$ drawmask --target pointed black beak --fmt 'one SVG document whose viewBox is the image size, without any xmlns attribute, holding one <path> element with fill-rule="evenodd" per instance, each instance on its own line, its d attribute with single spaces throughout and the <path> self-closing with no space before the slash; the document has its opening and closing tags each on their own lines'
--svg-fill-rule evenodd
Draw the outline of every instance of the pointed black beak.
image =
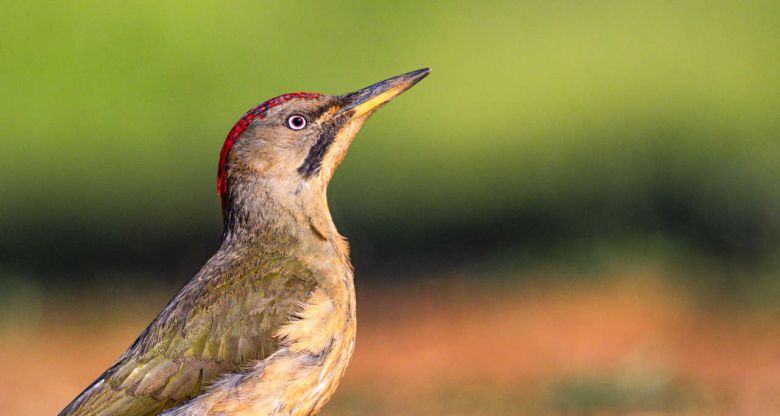
<svg viewBox="0 0 780 416">
<path fill-rule="evenodd" d="M 427 76 L 430 72 L 430 68 L 424 68 L 387 79 L 379 82 L 357 91 L 341 96 L 342 106 L 338 111 L 337 115 L 346 113 L 350 113 L 352 119 L 369 115 L 386 103 L 410 88 Z"/>
</svg>

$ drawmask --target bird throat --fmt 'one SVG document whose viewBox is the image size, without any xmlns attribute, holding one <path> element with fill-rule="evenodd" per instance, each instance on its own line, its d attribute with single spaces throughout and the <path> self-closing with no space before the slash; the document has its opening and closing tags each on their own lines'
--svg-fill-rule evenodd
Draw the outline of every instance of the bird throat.
<svg viewBox="0 0 780 416">
<path fill-rule="evenodd" d="M 232 199 L 223 213 L 224 230 L 223 235 L 223 242 L 241 244 L 261 245 L 271 249 L 318 251 L 324 249 L 334 241 L 344 240 L 337 231 L 328 207 L 326 191 L 314 181 L 304 181 L 299 178 L 292 178 L 287 180 L 252 177 L 235 183 L 236 189 L 231 189 Z"/>
</svg>

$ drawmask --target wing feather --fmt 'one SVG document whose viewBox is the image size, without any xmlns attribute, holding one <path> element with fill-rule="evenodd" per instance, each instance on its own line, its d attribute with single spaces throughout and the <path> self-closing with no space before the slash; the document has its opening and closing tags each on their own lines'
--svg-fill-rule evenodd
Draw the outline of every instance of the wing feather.
<svg viewBox="0 0 780 416">
<path fill-rule="evenodd" d="M 298 260 L 276 253 L 244 253 L 238 257 L 217 253 L 204 267 L 173 299 L 115 364 L 61 412 L 59 416 L 100 415 L 150 416 L 191 399 L 222 374 L 240 372 L 257 360 L 263 360 L 279 347 L 274 334 L 279 327 L 290 319 L 316 288 L 316 281 L 309 270 Z"/>
</svg>

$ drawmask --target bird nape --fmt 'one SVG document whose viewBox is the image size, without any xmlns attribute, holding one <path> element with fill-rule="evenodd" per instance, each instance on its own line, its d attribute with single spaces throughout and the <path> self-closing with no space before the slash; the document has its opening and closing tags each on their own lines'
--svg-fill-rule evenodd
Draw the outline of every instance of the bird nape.
<svg viewBox="0 0 780 416">
<path fill-rule="evenodd" d="M 220 155 L 218 173 L 218 192 L 222 202 L 224 229 L 220 248 L 176 295 L 113 366 L 108 369 L 62 411 L 61 415 L 315 415 L 333 394 L 353 353 L 356 330 L 355 296 L 348 244 L 336 229 L 328 208 L 326 193 L 328 183 L 362 125 L 372 113 L 428 75 L 430 69 L 421 69 L 382 81 L 355 92 L 339 96 L 314 93 L 283 94 L 252 109 L 239 120 L 227 136 Z"/>
</svg>

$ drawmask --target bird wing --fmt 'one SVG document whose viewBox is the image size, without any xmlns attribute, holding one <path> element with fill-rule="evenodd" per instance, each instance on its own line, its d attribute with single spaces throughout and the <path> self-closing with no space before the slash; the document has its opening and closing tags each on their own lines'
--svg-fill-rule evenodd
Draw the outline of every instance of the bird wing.
<svg viewBox="0 0 780 416">
<path fill-rule="evenodd" d="M 264 253 L 258 256 L 222 256 L 218 253 L 173 299 L 117 362 L 61 412 L 60 416 L 91 415 L 120 415 L 129 416 L 156 415 L 166 409 L 186 401 L 197 395 L 221 374 L 239 372 L 255 361 L 265 359 L 279 347 L 274 332 L 297 312 L 316 287 L 316 282 L 311 272 L 298 260 L 282 255 Z M 235 258 L 252 258 L 241 263 Z"/>
</svg>

